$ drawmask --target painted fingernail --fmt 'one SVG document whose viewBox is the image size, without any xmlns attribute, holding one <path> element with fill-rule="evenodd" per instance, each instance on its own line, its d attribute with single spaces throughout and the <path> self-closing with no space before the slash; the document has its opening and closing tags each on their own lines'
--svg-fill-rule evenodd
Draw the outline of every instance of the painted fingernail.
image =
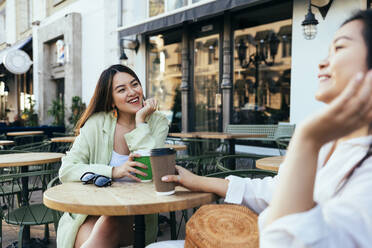
<svg viewBox="0 0 372 248">
<path fill-rule="evenodd" d="M 167 181 L 168 179 L 168 177 L 166 176 L 164 176 L 160 179 L 163 181 Z"/>
</svg>

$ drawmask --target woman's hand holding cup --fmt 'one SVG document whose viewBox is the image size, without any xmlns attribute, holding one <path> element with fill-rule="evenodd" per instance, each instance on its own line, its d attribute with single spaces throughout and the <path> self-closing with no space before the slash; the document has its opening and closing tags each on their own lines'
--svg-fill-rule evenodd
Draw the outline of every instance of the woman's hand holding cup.
<svg viewBox="0 0 372 248">
<path fill-rule="evenodd" d="M 116 167 L 113 167 L 112 174 L 112 178 L 116 179 L 117 178 L 122 178 L 126 176 L 136 181 L 141 182 L 141 180 L 137 177 L 130 173 L 133 173 L 138 174 L 143 176 L 147 176 L 147 174 L 135 168 L 136 167 L 140 167 L 146 169 L 147 169 L 147 166 L 139 162 L 135 161 L 134 162 L 134 157 L 141 157 L 141 155 L 131 153 L 127 161 L 121 165 Z"/>
<path fill-rule="evenodd" d="M 145 118 L 150 115 L 157 110 L 157 103 L 156 99 L 152 98 L 145 100 L 143 104 L 144 105 L 136 114 L 136 125 L 140 124 L 145 122 Z"/>
<path fill-rule="evenodd" d="M 179 175 L 167 175 L 162 177 L 161 180 L 165 182 L 173 182 L 186 188 L 192 191 L 201 191 L 201 187 L 200 189 L 199 184 L 197 182 L 200 177 L 196 175 L 184 168 L 180 166 L 176 165 L 175 167 L 178 174 Z"/>
</svg>

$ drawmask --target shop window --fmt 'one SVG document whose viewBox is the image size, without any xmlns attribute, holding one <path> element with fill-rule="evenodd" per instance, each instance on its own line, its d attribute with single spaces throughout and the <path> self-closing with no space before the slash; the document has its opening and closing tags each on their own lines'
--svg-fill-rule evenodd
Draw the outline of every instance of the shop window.
<svg viewBox="0 0 372 248">
<path fill-rule="evenodd" d="M 171 11 L 185 6 L 187 5 L 187 0 L 167 0 L 167 11 Z"/>
<path fill-rule="evenodd" d="M 221 106 L 221 96 L 219 92 L 219 65 L 220 67 L 219 58 L 219 34 L 211 34 L 211 35 L 199 37 L 194 40 L 195 51 L 194 54 L 194 67 L 193 92 L 195 104 L 194 114 L 195 122 L 195 131 L 218 131 L 219 129 Z"/>
<path fill-rule="evenodd" d="M 0 44 L 6 42 L 6 13 L 5 4 L 1 10 L 0 8 Z"/>
<path fill-rule="evenodd" d="M 159 111 L 165 114 L 170 123 L 170 132 L 181 132 L 181 93 L 180 89 L 182 73 L 181 72 L 181 43 L 178 35 L 175 33 L 170 35 L 158 35 L 149 37 L 147 53 L 148 62 L 147 64 L 148 74 L 147 97 L 153 97 L 157 99 L 159 107 Z"/>
<path fill-rule="evenodd" d="M 235 30 L 234 35 L 234 67 L 233 118 L 232 122 L 236 124 L 259 124 L 285 122 L 289 120 L 291 67 L 292 21 L 289 19 L 251 27 Z"/>
<path fill-rule="evenodd" d="M 31 28 L 32 24 L 33 14 L 33 0 L 27 0 L 27 27 L 30 28 Z"/>
<path fill-rule="evenodd" d="M 164 0 L 149 0 L 149 17 L 151 17 L 164 13 L 165 9 L 165 4 Z"/>
<path fill-rule="evenodd" d="M 9 89 L 5 82 L 1 81 L 0 82 L 0 121 L 6 121 L 7 119 L 7 113 L 9 112 L 8 105 L 8 95 Z"/>
</svg>

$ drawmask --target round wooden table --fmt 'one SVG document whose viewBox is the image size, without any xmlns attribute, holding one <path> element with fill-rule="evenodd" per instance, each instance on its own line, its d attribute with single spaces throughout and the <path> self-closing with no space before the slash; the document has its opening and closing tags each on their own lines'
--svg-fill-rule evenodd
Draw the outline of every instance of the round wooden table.
<svg viewBox="0 0 372 248">
<path fill-rule="evenodd" d="M 28 169 L 28 166 L 33 165 L 45 164 L 50 163 L 59 162 L 65 154 L 60 153 L 42 152 L 34 152 L 32 153 L 16 153 L 0 155 L 0 167 L 14 167 L 21 166 L 21 173 L 27 173 Z M 22 199 L 28 199 L 29 192 L 28 187 L 28 178 L 23 176 L 21 180 L 22 182 Z M 26 244 L 29 242 L 30 234 L 30 229 L 28 225 L 25 225 L 23 230 L 24 234 L 23 237 Z M 22 204 L 28 204 L 27 200 L 22 200 Z"/>
<path fill-rule="evenodd" d="M 139 215 L 173 211 L 186 209 L 196 207 L 216 200 L 216 196 L 211 193 L 192 192 L 180 186 L 176 187 L 176 193 L 169 196 L 158 196 L 155 191 L 153 182 L 146 183 L 128 182 L 115 182 L 109 187 L 96 187 L 94 184 L 84 185 L 80 182 L 67 182 L 51 188 L 44 192 L 44 196 L 43 200 L 45 205 L 53 209 L 66 212 L 77 213 L 92 215 L 107 215 L 111 216 L 124 215 Z"/>
<path fill-rule="evenodd" d="M 20 132 L 9 132 L 5 135 L 9 136 L 13 136 L 12 137 L 16 136 L 31 135 L 43 134 L 45 132 L 41 131 L 22 131 Z"/>
<path fill-rule="evenodd" d="M 168 148 L 172 148 L 177 151 L 182 151 L 187 149 L 187 146 L 186 145 L 174 144 L 165 144 L 165 147 Z"/>
<path fill-rule="evenodd" d="M 10 145 L 14 144 L 14 141 L 10 140 L 0 140 L 0 146 L 6 145 Z"/>
<path fill-rule="evenodd" d="M 65 156 L 66 155 L 62 153 L 44 152 L 34 152 L 30 153 L 16 153 L 0 155 L 0 167 L 10 167 L 23 166 L 36 165 L 50 163 L 59 162 L 63 156 Z"/>
<path fill-rule="evenodd" d="M 51 139 L 52 142 L 59 143 L 72 143 L 74 142 L 76 137 L 74 136 L 67 136 L 65 137 L 56 137 Z"/>
<path fill-rule="evenodd" d="M 100 188 L 92 184 L 84 185 L 80 182 L 68 182 L 48 189 L 44 193 L 43 201 L 46 206 L 53 209 L 66 212 L 93 215 L 126 216 L 124 215 L 136 215 L 135 243 L 135 247 L 144 247 L 144 237 L 145 228 L 143 215 L 187 209 L 192 208 L 215 201 L 217 199 L 216 195 L 209 193 L 192 192 L 182 187 L 176 187 L 175 194 L 168 196 L 158 196 L 155 191 L 153 182 L 146 183 L 130 182 L 113 182 L 112 186 Z"/>
<path fill-rule="evenodd" d="M 276 156 L 272 157 L 269 157 L 261 159 L 256 160 L 256 167 L 262 169 L 267 170 L 278 171 L 279 169 L 280 164 L 284 161 L 284 156 Z"/>
</svg>

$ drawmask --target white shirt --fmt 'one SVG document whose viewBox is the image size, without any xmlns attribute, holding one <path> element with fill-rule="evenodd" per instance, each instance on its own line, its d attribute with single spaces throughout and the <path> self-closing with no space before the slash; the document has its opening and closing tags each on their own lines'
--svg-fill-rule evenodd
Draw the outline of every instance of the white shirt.
<svg viewBox="0 0 372 248">
<path fill-rule="evenodd" d="M 109 165 L 115 167 L 119 166 L 126 162 L 129 158 L 129 155 L 123 155 L 118 153 L 113 150 L 111 160 Z M 126 177 L 121 178 L 119 179 L 115 179 L 115 181 L 133 182 L 136 181 L 126 176 Z M 133 175 L 135 175 L 135 173 L 130 173 Z"/>
<path fill-rule="evenodd" d="M 263 229 L 261 228 L 266 219 L 267 207 L 272 198 L 273 192 L 280 174 L 280 169 L 277 177 L 272 178 L 256 179 L 249 179 L 232 176 L 227 177 L 229 184 L 225 202 L 245 205 L 259 213 L 260 247 L 274 247 L 278 248 L 303 247 L 325 248 L 372 247 L 372 157 L 368 158 L 354 173 L 343 188 L 336 194 L 339 184 L 345 176 L 362 158 L 366 153 L 369 145 L 372 141 L 372 136 L 352 139 L 338 144 L 328 162 L 323 166 L 326 157 L 329 153 L 333 143 L 325 144 L 319 153 L 318 166 L 314 189 L 314 200 L 317 205 L 309 211 L 288 215 L 278 219 Z"/>
</svg>

